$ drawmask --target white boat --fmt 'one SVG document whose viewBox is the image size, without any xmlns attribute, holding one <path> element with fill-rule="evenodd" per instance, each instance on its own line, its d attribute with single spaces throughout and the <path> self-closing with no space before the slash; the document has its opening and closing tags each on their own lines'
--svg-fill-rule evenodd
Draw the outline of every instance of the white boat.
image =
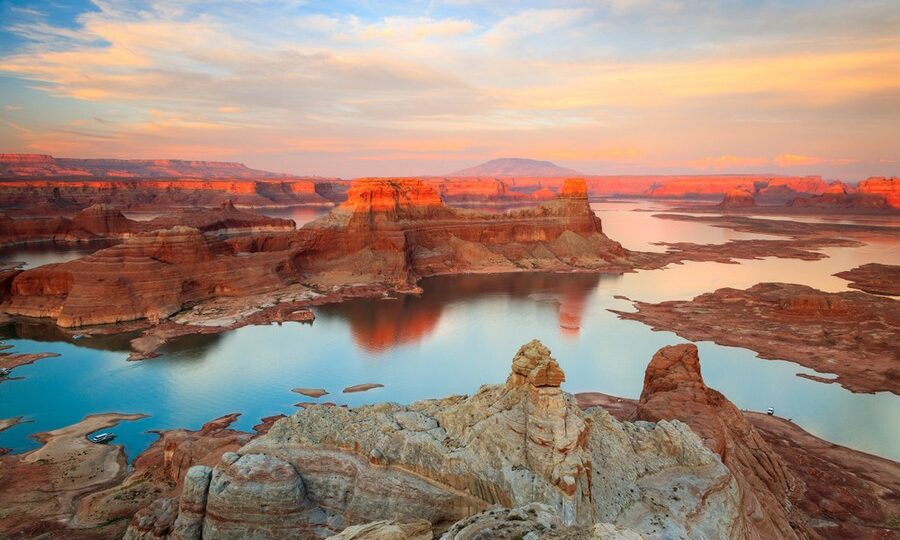
<svg viewBox="0 0 900 540">
<path fill-rule="evenodd" d="M 103 432 L 95 435 L 90 435 L 87 437 L 89 441 L 95 443 L 100 444 L 104 444 L 116 438 L 115 434 L 107 432 Z"/>
<path fill-rule="evenodd" d="M 0 368 L 0 377 L 6 377 L 11 374 L 11 369 L 7 368 Z"/>
<path fill-rule="evenodd" d="M 767 412 L 768 415 L 774 415 L 775 410 L 773 407 L 769 407 L 766 412 Z"/>
</svg>

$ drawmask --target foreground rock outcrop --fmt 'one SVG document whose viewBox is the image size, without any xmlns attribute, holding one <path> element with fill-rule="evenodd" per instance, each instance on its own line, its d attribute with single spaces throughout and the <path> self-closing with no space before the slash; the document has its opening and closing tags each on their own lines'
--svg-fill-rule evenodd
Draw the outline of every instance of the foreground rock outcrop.
<svg viewBox="0 0 900 540">
<path fill-rule="evenodd" d="M 323 538 L 352 525 L 382 520 L 406 523 L 425 518 L 437 532 L 450 530 L 448 538 L 485 538 L 461 533 L 480 522 L 488 531 L 504 520 L 516 521 L 504 513 L 487 514 L 473 522 L 462 521 L 497 504 L 509 508 L 538 503 L 547 507 L 531 507 L 544 527 L 590 528 L 599 523 L 610 523 L 652 538 L 741 538 L 749 535 L 742 520 L 739 484 L 720 460 L 682 422 L 621 423 L 601 409 L 584 412 L 559 387 L 565 376 L 546 348 L 535 340 L 519 349 L 506 384 L 482 387 L 475 395 L 417 402 L 411 405 L 382 404 L 350 409 L 312 405 L 276 422 L 267 434 L 252 441 L 234 453 L 226 453 L 214 468 L 196 467 L 188 471 L 176 517 L 170 510 L 176 502 L 159 503 L 155 523 L 146 513 L 130 530 L 128 538 L 138 538 L 141 530 L 168 531 L 171 538 Z"/>
<path fill-rule="evenodd" d="M 737 408 L 720 393 L 706 386 L 702 378 L 697 347 L 692 344 L 665 347 L 656 353 L 647 368 L 643 387 L 634 418 L 654 422 L 665 420 L 678 419 L 687 423 L 709 448 L 719 455 L 737 480 L 741 494 L 742 516 L 747 531 L 753 531 L 754 538 L 802 538 L 808 534 L 803 517 L 792 508 L 791 496 L 796 487 L 797 481 L 777 455 Z"/>
<path fill-rule="evenodd" d="M 717 452 L 739 482 L 745 521 L 751 522 L 766 538 L 819 537 L 837 540 L 897 537 L 899 525 L 895 516 L 900 515 L 900 503 L 896 496 L 900 489 L 900 463 L 833 444 L 813 436 L 788 420 L 762 413 L 739 411 L 719 393 L 704 385 L 693 344 L 661 348 L 648 367 L 640 401 L 595 393 L 576 394 L 581 408 L 602 407 L 622 421 L 640 418 L 679 420 L 688 423 L 710 448 Z"/>
<path fill-rule="evenodd" d="M 896 361 L 896 344 L 894 338 L 900 330 L 900 301 L 859 292 L 826 293 L 803 285 L 779 283 L 761 283 L 745 290 L 725 288 L 698 296 L 691 301 L 669 301 L 656 304 L 635 301 L 636 313 L 614 311 L 622 318 L 638 320 L 656 329 L 671 331 L 691 341 L 713 341 L 722 345 L 743 347 L 757 352 L 761 358 L 789 360 L 823 373 L 835 373 L 835 379 L 815 378 L 824 382 L 835 382 L 854 392 L 870 392 L 887 391 L 900 395 L 900 369 Z"/>
</svg>

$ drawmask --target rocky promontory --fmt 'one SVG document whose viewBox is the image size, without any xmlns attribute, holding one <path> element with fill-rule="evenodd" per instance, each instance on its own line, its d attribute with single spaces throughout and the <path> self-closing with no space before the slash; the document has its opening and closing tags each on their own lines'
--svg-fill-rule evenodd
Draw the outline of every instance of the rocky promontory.
<svg viewBox="0 0 900 540">
<path fill-rule="evenodd" d="M 835 276 L 850 281 L 848 287 L 875 294 L 890 296 L 900 296 L 900 266 L 875 263 L 870 263 L 859 266 L 847 271 L 839 272 Z"/>
<path fill-rule="evenodd" d="M 780 283 L 761 283 L 745 290 L 724 288 L 698 296 L 689 301 L 670 301 L 659 303 L 634 302 L 637 312 L 613 311 L 623 318 L 641 321 L 657 330 L 672 331 L 686 339 L 712 341 L 721 345 L 741 347 L 756 351 L 761 358 L 789 360 L 822 373 L 834 373 L 835 379 L 815 378 L 823 382 L 835 382 L 854 392 L 871 392 L 888 391 L 900 395 L 900 372 L 896 360 L 896 344 L 893 338 L 900 329 L 900 302 L 890 298 L 879 297 L 860 292 L 827 293 L 803 285 Z"/>
</svg>

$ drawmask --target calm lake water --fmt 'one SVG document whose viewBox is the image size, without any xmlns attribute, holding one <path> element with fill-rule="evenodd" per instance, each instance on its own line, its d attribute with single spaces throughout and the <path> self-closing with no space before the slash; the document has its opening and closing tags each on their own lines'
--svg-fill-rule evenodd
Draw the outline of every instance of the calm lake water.
<svg viewBox="0 0 900 540">
<path fill-rule="evenodd" d="M 517 347 L 535 337 L 544 341 L 567 373 L 566 391 L 598 391 L 632 398 L 640 394 L 645 367 L 656 349 L 684 341 L 669 332 L 654 332 L 640 322 L 620 320 L 607 309 L 629 310 L 631 304 L 615 295 L 648 301 L 684 299 L 724 286 L 747 287 L 761 281 L 793 281 L 832 291 L 846 290 L 846 282 L 830 275 L 865 262 L 897 262 L 897 244 L 828 249 L 829 259 L 814 262 L 768 259 L 736 265 L 693 263 L 617 276 L 574 274 L 520 274 L 443 277 L 423 280 L 424 295 L 390 300 L 361 300 L 315 308 L 316 322 L 246 327 L 218 336 L 190 336 L 169 345 L 161 357 L 141 362 L 126 362 L 127 338 L 88 338 L 72 343 L 46 326 L 11 325 L 0 331 L 16 352 L 55 352 L 62 355 L 16 369 L 13 375 L 25 378 L 0 383 L 0 418 L 21 415 L 32 421 L 0 433 L 0 445 L 21 452 L 37 445 L 29 435 L 71 424 L 94 412 L 148 413 L 147 419 L 120 424 L 115 430 L 132 458 L 156 438 L 148 429 L 197 428 L 206 421 L 231 412 L 244 413 L 235 426 L 247 430 L 264 416 L 295 411 L 296 402 L 327 401 L 354 406 L 386 400 L 404 402 L 475 391 L 482 384 L 504 382 Z M 830 441 L 900 460 L 900 430 L 896 429 L 900 399 L 892 394 L 853 394 L 837 386 L 796 377 L 795 373 L 814 373 L 791 362 L 759 360 L 752 351 L 698 342 L 705 381 L 744 409 L 761 410 L 771 406 L 809 431 Z M 624 203 L 597 204 L 607 234 L 633 249 L 650 249 L 656 240 L 717 243 L 750 236 L 700 224 L 659 220 Z M 294 387 L 323 387 L 332 394 L 315 401 L 290 391 Z M 385 387 L 363 393 L 343 394 L 341 389 L 359 383 L 382 383 Z"/>
</svg>

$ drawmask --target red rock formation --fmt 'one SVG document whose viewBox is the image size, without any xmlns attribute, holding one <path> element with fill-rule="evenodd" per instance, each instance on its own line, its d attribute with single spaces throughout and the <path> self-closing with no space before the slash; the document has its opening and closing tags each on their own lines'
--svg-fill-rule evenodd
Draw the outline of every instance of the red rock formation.
<svg viewBox="0 0 900 540">
<path fill-rule="evenodd" d="M 297 266 L 326 283 L 343 282 L 407 283 L 417 277 L 439 274 L 492 270 L 505 271 L 527 269 L 600 268 L 623 263 L 626 255 L 621 246 L 603 236 L 600 221 L 589 207 L 584 180 L 567 180 L 561 196 L 540 206 L 498 213 L 483 213 L 453 209 L 443 204 L 436 190 L 426 183 L 416 179 L 368 179 L 354 182 L 347 201 L 330 215 L 306 225 L 299 231 L 302 247 L 297 257 Z"/>
<path fill-rule="evenodd" d="M 875 263 L 869 263 L 833 275 L 850 281 L 848 287 L 865 291 L 874 294 L 893 296 L 900 296 L 900 266 Z"/>
<path fill-rule="evenodd" d="M 663 420 L 678 419 L 690 425 L 708 447 L 719 455 L 738 481 L 746 530 L 751 538 L 801 538 L 806 536 L 808 529 L 802 516 L 792 508 L 791 497 L 796 481 L 779 457 L 756 431 L 737 408 L 720 393 L 706 386 L 702 379 L 697 348 L 692 344 L 665 347 L 656 353 L 647 368 L 642 392 L 635 415 L 638 419 L 656 422 Z"/>
<path fill-rule="evenodd" d="M 101 238 L 120 237 L 139 230 L 140 226 L 137 222 L 128 219 L 116 209 L 107 205 L 95 205 L 81 211 L 71 219 L 62 217 L 46 218 L 14 219 L 0 214 L 0 244 L 11 244 L 36 241 L 74 241 Z"/>
<path fill-rule="evenodd" d="M 743 189 L 736 188 L 728 191 L 719 206 L 725 208 L 743 208 L 756 206 L 753 193 L 750 192 Z"/>
<path fill-rule="evenodd" d="M 656 304 L 635 302 L 636 312 L 615 312 L 622 318 L 638 320 L 659 330 L 673 331 L 685 339 L 713 341 L 721 345 L 741 347 L 756 351 L 761 358 L 788 360 L 821 372 L 834 373 L 836 377 L 824 382 L 835 382 L 854 392 L 871 392 L 888 391 L 900 395 L 900 371 L 896 365 L 896 343 L 882 336 L 892 335 L 900 324 L 900 301 L 859 292 L 826 293 L 803 285 L 779 283 L 761 283 L 745 290 L 724 288 L 698 296 L 690 301 L 667 301 Z"/>
<path fill-rule="evenodd" d="M 120 208 L 154 211 L 169 207 L 215 206 L 230 199 L 243 206 L 267 206 L 312 203 L 321 204 L 328 203 L 316 191 L 316 181 L 309 179 L 200 179 L 196 178 L 158 179 L 137 178 L 133 179 L 111 180 L 47 178 L 0 180 L 0 207 L 25 209 L 32 212 L 43 209 L 46 213 L 63 209 L 79 208 L 100 203 L 110 204 Z"/>
<path fill-rule="evenodd" d="M 874 195 L 881 196 L 891 208 L 900 208 L 900 178 L 893 177 L 889 178 L 879 177 L 874 177 L 860 182 L 857 188 L 858 193 L 865 195 Z"/>
<path fill-rule="evenodd" d="M 12 279 L 10 297 L 4 308 L 7 313 L 28 316 L 53 318 L 59 326 L 67 327 L 120 322 L 146 318 L 156 322 L 181 310 L 185 305 L 216 297 L 241 296 L 276 290 L 293 281 L 295 277 L 286 252 L 259 252 L 236 255 L 233 247 L 222 241 L 209 239 L 195 228 L 176 227 L 169 229 L 135 235 L 119 245 L 99 251 L 87 257 L 60 264 L 50 264 L 20 273 Z"/>
<path fill-rule="evenodd" d="M 887 209 L 900 208 L 900 182 L 896 182 L 892 179 L 870 179 L 860 183 L 859 188 L 854 190 L 839 181 L 832 182 L 823 194 L 813 197 L 800 197 L 791 201 L 788 205 L 792 207 L 805 208 L 812 207 L 816 208 Z"/>
</svg>

